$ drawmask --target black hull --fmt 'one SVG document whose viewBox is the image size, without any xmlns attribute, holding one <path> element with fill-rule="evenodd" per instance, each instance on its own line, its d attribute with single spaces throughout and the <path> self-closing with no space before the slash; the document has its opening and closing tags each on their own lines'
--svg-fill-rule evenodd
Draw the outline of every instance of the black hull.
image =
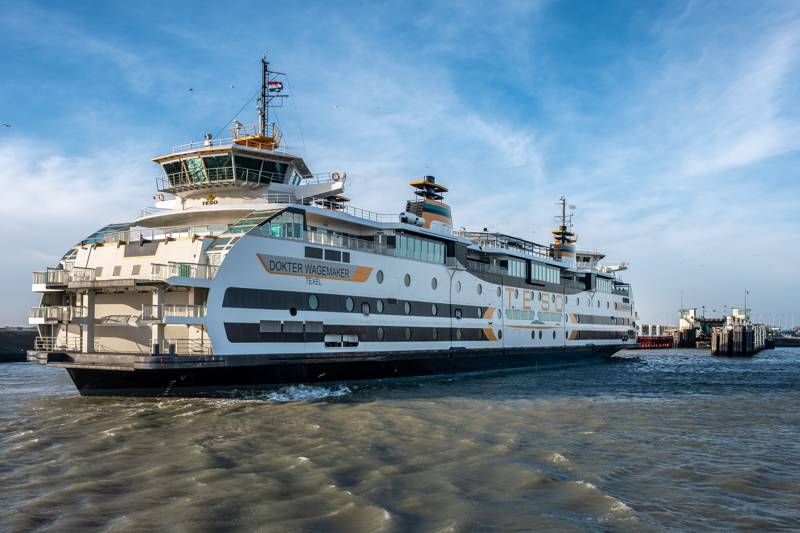
<svg viewBox="0 0 800 533">
<path fill-rule="evenodd" d="M 523 351 L 487 350 L 463 350 L 433 354 L 394 354 L 381 358 L 353 358 L 341 361 L 316 361 L 312 359 L 274 364 L 267 363 L 258 365 L 135 370 L 129 371 L 105 370 L 73 367 L 67 369 L 81 395 L 188 396 L 233 390 L 259 389 L 291 384 L 339 383 L 356 381 L 390 379 L 492 371 L 554 368 L 600 361 L 609 357 L 626 346 L 588 346 L 564 348 L 543 348 Z"/>
</svg>

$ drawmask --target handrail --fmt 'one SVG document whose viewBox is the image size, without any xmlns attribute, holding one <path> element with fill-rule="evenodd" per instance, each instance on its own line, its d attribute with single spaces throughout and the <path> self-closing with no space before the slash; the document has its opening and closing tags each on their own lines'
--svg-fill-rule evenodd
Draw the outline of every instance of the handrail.
<svg viewBox="0 0 800 533">
<path fill-rule="evenodd" d="M 73 267 L 71 277 L 71 281 L 95 281 L 97 276 L 96 275 L 96 268 L 78 267 Z"/>
<path fill-rule="evenodd" d="M 157 188 L 160 192 L 170 192 L 187 189 L 218 184 L 226 184 L 243 185 L 248 184 L 261 185 L 275 182 L 283 184 L 287 175 L 268 171 L 256 170 L 240 167 L 227 166 L 222 167 L 202 169 L 195 171 L 181 171 L 164 175 L 156 176 Z"/>
<path fill-rule="evenodd" d="M 214 236 L 223 233 L 228 229 L 228 225 L 208 225 L 190 226 L 184 225 L 182 226 L 171 226 L 151 228 L 133 228 L 123 231 L 104 234 L 95 241 L 99 243 L 119 243 L 146 242 L 160 240 L 164 240 L 170 238 L 185 238 L 197 236 Z"/>
<path fill-rule="evenodd" d="M 151 280 L 165 280 L 171 277 L 185 277 L 203 279 L 213 279 L 217 272 L 219 267 L 215 265 L 195 263 L 179 262 L 169 262 L 166 264 L 155 263 L 151 264 Z"/>
<path fill-rule="evenodd" d="M 42 306 L 38 307 L 34 307 L 29 310 L 29 318 L 41 318 L 47 320 L 56 320 L 62 322 L 70 321 L 74 318 L 81 318 L 87 316 L 87 308 L 82 306 Z"/>
<path fill-rule="evenodd" d="M 161 348 L 162 355 L 212 355 L 213 351 L 210 342 L 204 342 L 194 339 L 164 339 Z"/>
<path fill-rule="evenodd" d="M 143 304 L 141 307 L 141 320 L 155 320 L 159 321 L 163 320 L 167 317 L 190 318 L 201 318 L 206 316 L 207 312 L 207 307 L 203 305 L 179 304 Z"/>
<path fill-rule="evenodd" d="M 82 340 L 80 337 L 61 339 L 57 337 L 36 337 L 34 340 L 34 350 L 39 351 L 46 351 L 51 352 L 55 351 L 74 352 L 82 352 Z"/>
<path fill-rule="evenodd" d="M 62 269 L 51 268 L 47 268 L 46 271 L 39 271 L 33 272 L 33 284 L 50 285 L 67 285 L 72 278 L 71 271 Z"/>
</svg>

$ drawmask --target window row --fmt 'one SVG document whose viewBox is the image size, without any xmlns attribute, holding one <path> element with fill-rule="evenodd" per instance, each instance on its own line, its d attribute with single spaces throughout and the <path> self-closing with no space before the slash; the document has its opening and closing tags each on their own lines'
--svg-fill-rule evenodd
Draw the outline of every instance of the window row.
<svg viewBox="0 0 800 533">
<path fill-rule="evenodd" d="M 401 234 L 397 236 L 396 245 L 396 256 L 403 257 L 417 260 L 443 264 L 445 261 L 445 255 L 446 249 L 444 243 L 407 235 Z"/>
<path fill-rule="evenodd" d="M 596 290 L 600 292 L 611 293 L 612 291 L 613 284 L 612 280 L 604 278 L 598 277 L 597 280 L 597 288 Z"/>
<path fill-rule="evenodd" d="M 527 265 L 525 261 L 517 259 L 513 259 L 509 258 L 508 263 L 508 275 L 521 278 L 526 278 L 527 274 Z"/>
<path fill-rule="evenodd" d="M 532 279 L 554 284 L 560 284 L 560 269 L 556 267 L 551 266 L 535 262 L 531 263 L 532 270 L 531 275 Z"/>
</svg>

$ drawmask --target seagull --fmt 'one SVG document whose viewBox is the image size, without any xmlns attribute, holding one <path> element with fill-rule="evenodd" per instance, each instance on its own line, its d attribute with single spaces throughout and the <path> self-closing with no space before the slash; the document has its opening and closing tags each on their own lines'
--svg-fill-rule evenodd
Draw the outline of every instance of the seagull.
<svg viewBox="0 0 800 533">
<path fill-rule="evenodd" d="M 191 88 L 187 89 L 191 92 L 193 91 L 193 88 Z"/>
<path fill-rule="evenodd" d="M 11 124 L 7 123 L 3 123 L 3 126 L 7 128 L 11 128 L 12 126 Z"/>
</svg>

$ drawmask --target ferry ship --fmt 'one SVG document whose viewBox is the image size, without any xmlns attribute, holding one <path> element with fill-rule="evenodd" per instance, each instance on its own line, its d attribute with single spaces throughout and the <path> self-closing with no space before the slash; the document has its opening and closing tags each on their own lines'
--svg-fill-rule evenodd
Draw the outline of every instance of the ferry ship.
<svg viewBox="0 0 800 533">
<path fill-rule="evenodd" d="M 570 206 L 562 196 L 552 242 L 545 245 L 497 232 L 454 230 L 451 208 L 445 201 L 447 187 L 430 175 L 410 181 L 411 198 L 390 215 L 351 206 L 344 190 L 349 178 L 343 173 L 312 174 L 304 160 L 286 149 L 279 128 L 269 121 L 270 110 L 285 96 L 281 79 L 262 58 L 258 124 L 250 129 L 235 122 L 230 139 L 218 140 L 207 134 L 202 141 L 183 145 L 152 159 L 161 169 L 153 204 L 134 220 L 105 225 L 67 250 L 55 266 L 33 274 L 33 291 L 41 294 L 41 304 L 30 311 L 29 323 L 37 325 L 40 333 L 27 359 L 67 370 L 82 395 L 182 395 L 303 383 L 341 382 L 494 370 L 538 368 L 600 360 L 636 343 L 635 310 L 631 287 L 617 276 L 626 265 L 604 266 L 601 253 L 577 251 Z"/>
</svg>

